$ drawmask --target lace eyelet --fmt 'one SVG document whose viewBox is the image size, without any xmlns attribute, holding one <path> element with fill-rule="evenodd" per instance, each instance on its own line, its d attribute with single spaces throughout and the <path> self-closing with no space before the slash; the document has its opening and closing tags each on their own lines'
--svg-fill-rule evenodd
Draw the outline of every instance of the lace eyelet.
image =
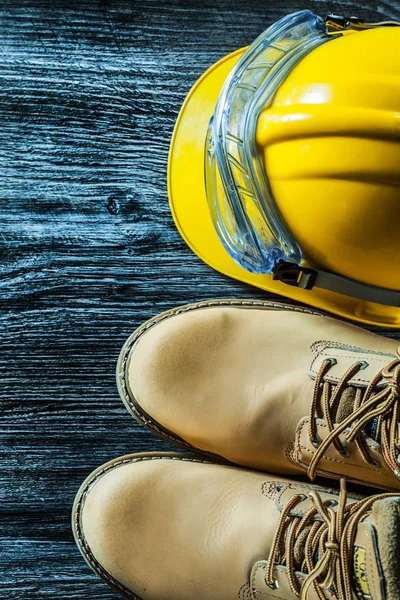
<svg viewBox="0 0 400 600">
<path fill-rule="evenodd" d="M 308 496 L 305 494 L 299 494 L 298 497 L 299 499 L 299 503 L 304 501 L 308 499 Z"/>
<path fill-rule="evenodd" d="M 350 453 L 347 447 L 343 446 L 341 446 L 341 447 L 338 451 L 341 456 L 345 458 L 349 458 L 350 457 Z"/>
<path fill-rule="evenodd" d="M 329 500 L 329 505 L 330 507 L 334 507 L 338 505 L 338 501 L 333 499 Z"/>
<path fill-rule="evenodd" d="M 314 440 L 310 439 L 311 444 L 316 448 L 318 448 L 320 445 L 322 441 L 317 432 L 316 434 L 316 439 Z"/>
<path fill-rule="evenodd" d="M 369 365 L 369 363 L 364 360 L 365 361 L 361 361 L 357 364 L 359 365 L 359 370 L 362 371 L 360 370 L 365 370 Z"/>
<path fill-rule="evenodd" d="M 272 586 L 271 584 L 269 584 L 265 579 L 265 583 L 268 588 L 272 590 L 276 590 L 279 589 L 279 583 L 277 579 L 275 578 L 274 578 Z"/>
</svg>

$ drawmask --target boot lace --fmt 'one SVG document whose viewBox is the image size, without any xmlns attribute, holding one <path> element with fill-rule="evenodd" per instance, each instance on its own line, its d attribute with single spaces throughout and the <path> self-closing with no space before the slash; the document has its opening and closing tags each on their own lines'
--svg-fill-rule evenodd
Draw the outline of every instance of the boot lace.
<svg viewBox="0 0 400 600">
<path fill-rule="evenodd" d="M 398 497 L 397 493 L 387 493 L 373 496 L 347 505 L 347 494 L 345 480 L 342 479 L 336 510 L 331 507 L 337 503 L 329 499 L 323 500 L 317 491 L 312 491 L 308 494 L 313 506 L 301 517 L 293 516 L 291 512 L 296 505 L 305 499 L 304 494 L 295 494 L 289 501 L 282 512 L 273 540 L 267 563 L 266 576 L 266 584 L 274 589 L 278 586 L 274 574 L 275 565 L 285 566 L 285 571 L 292 593 L 302 600 L 307 600 L 312 588 L 320 600 L 327 600 L 324 591 L 330 589 L 340 600 L 352 600 L 351 563 L 352 551 L 358 523 L 371 508 L 375 501 L 390 497 Z M 295 544 L 300 538 L 303 544 L 303 559 L 300 570 L 306 577 L 301 584 L 296 576 L 296 567 L 294 555 Z M 304 541 L 304 530 L 308 531 Z"/>
<path fill-rule="evenodd" d="M 400 365 L 400 345 L 397 351 L 397 358 L 379 372 L 371 381 L 366 389 L 356 388 L 353 412 L 339 424 L 334 424 L 341 396 L 347 385 L 354 375 L 365 367 L 365 361 L 358 361 L 348 369 L 336 386 L 324 380 L 325 375 L 336 362 L 332 359 L 327 359 L 322 363 L 316 378 L 310 412 L 309 429 L 308 433 L 311 442 L 317 449 L 310 463 L 308 470 L 308 475 L 313 481 L 315 477 L 318 464 L 327 448 L 333 444 L 340 454 L 348 457 L 348 452 L 339 439 L 340 434 L 347 429 L 346 438 L 349 443 L 355 442 L 364 462 L 377 466 L 365 443 L 365 428 L 372 420 L 377 419 L 376 439 L 380 439 L 382 455 L 387 464 L 393 471 L 396 477 L 400 479 L 399 450 L 399 429 Z M 328 435 L 322 442 L 317 433 L 317 408 L 321 398 L 323 417 L 328 427 Z"/>
</svg>

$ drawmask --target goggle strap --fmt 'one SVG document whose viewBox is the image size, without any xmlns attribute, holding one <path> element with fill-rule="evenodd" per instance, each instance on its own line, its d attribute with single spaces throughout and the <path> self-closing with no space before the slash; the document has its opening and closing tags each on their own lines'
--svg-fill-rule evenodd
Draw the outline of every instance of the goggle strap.
<svg viewBox="0 0 400 600">
<path fill-rule="evenodd" d="M 296 264 L 284 261 L 279 261 L 273 271 L 274 276 L 273 279 L 280 281 L 288 285 L 308 290 L 312 289 L 316 287 L 369 302 L 396 307 L 400 307 L 400 291 L 377 287 L 362 283 L 330 272 L 303 267 Z"/>
</svg>

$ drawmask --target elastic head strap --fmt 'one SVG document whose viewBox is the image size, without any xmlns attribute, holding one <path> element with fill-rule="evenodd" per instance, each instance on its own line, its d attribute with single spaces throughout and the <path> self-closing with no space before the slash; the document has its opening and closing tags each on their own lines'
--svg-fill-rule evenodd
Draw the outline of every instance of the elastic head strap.
<svg viewBox="0 0 400 600">
<path fill-rule="evenodd" d="M 280 261 L 273 270 L 274 275 L 273 279 L 292 286 L 310 290 L 316 287 L 369 302 L 395 307 L 400 307 L 400 291 L 392 290 L 373 286 L 329 272 L 320 270 L 303 267 L 296 264 L 284 261 Z"/>
</svg>

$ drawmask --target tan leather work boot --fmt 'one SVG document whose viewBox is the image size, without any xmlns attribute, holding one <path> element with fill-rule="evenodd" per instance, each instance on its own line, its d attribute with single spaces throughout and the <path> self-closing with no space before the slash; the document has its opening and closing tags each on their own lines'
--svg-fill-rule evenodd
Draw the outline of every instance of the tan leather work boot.
<svg viewBox="0 0 400 600">
<path fill-rule="evenodd" d="M 397 349 L 399 342 L 379 336 L 347 323 L 306 309 L 269 302 L 236 300 L 204 302 L 169 311 L 144 324 L 128 340 L 122 350 L 117 369 L 118 386 L 125 405 L 134 417 L 154 432 L 187 449 L 209 453 L 249 467 L 282 474 L 296 474 L 306 471 L 312 480 L 317 473 L 336 478 L 344 476 L 353 481 L 388 489 L 400 489 L 399 472 L 399 417 L 400 361 Z"/>
<path fill-rule="evenodd" d="M 398 558 L 400 550 L 400 497 L 389 493 L 362 499 L 348 496 L 343 484 L 341 492 L 233 467 L 218 465 L 181 454 L 136 454 L 117 459 L 96 470 L 85 482 L 78 493 L 73 510 L 73 526 L 76 542 L 86 561 L 97 574 L 127 598 L 150 600 L 246 600 L 281 599 L 396 600 L 400 597 Z"/>
</svg>

